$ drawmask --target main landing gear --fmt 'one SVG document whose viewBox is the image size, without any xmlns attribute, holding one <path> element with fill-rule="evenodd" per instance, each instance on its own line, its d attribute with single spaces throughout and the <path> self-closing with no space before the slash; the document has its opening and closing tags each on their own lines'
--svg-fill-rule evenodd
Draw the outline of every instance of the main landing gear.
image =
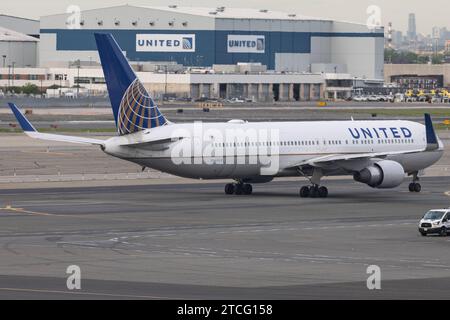
<svg viewBox="0 0 450 320">
<path fill-rule="evenodd" d="M 225 194 L 230 195 L 251 195 L 253 191 L 252 185 L 251 184 L 239 183 L 235 183 L 231 184 L 226 184 L 225 189 Z"/>
<path fill-rule="evenodd" d="M 416 181 L 419 181 L 418 172 L 414 172 L 416 173 L 413 173 L 413 182 L 409 184 L 409 191 L 412 192 L 420 193 L 421 191 L 421 184 Z"/>
<path fill-rule="evenodd" d="M 311 186 L 303 186 L 300 190 L 300 197 L 305 198 L 309 197 L 314 198 L 326 198 L 328 195 L 328 189 L 323 186 L 313 185 Z"/>
<path fill-rule="evenodd" d="M 323 173 L 321 169 L 319 168 L 315 168 L 311 177 L 311 178 L 304 174 L 302 170 L 299 167 L 298 171 L 301 175 L 307 178 L 311 182 L 311 186 L 303 186 L 300 190 L 300 197 L 303 198 L 309 198 L 307 197 L 316 198 L 327 198 L 328 196 L 328 189 L 325 187 L 320 185 L 321 178 L 323 177 Z"/>
</svg>

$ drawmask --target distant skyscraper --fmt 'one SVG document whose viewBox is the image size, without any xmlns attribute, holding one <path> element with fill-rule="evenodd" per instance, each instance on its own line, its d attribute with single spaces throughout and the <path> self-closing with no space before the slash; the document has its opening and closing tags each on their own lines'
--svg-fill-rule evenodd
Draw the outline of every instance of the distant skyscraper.
<svg viewBox="0 0 450 320">
<path fill-rule="evenodd" d="M 440 29 L 440 40 L 442 44 L 446 44 L 444 43 L 448 40 L 450 40 L 450 32 L 446 29 L 448 28 L 444 27 Z"/>
<path fill-rule="evenodd" d="M 393 36 L 392 22 L 389 22 L 388 26 L 387 39 L 387 45 L 390 50 L 392 48 Z"/>
<path fill-rule="evenodd" d="M 403 42 L 403 33 L 400 31 L 394 31 L 393 36 L 393 43 L 396 48 L 398 48 L 402 46 Z"/>
<path fill-rule="evenodd" d="M 434 53 L 437 54 L 439 49 L 440 33 L 440 28 L 438 27 L 433 27 L 432 30 L 432 34 L 431 34 L 433 50 Z"/>
<path fill-rule="evenodd" d="M 440 28 L 438 27 L 433 27 L 432 30 L 432 35 L 431 35 L 433 39 L 440 39 Z"/>
<path fill-rule="evenodd" d="M 407 33 L 408 40 L 413 41 L 415 41 L 417 37 L 416 26 L 416 18 L 414 13 L 410 13 L 409 15 L 408 26 L 408 35 Z"/>
</svg>

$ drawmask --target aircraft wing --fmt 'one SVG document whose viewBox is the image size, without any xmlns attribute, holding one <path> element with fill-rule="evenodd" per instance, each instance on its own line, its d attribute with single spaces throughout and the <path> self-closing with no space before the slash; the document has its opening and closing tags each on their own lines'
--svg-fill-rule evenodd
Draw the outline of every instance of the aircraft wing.
<svg viewBox="0 0 450 320">
<path fill-rule="evenodd" d="M 345 161 L 358 160 L 362 160 L 376 158 L 384 158 L 388 156 L 395 155 L 423 152 L 426 150 L 422 149 L 416 149 L 418 150 L 398 151 L 393 152 L 373 153 L 365 153 L 343 154 L 332 154 L 314 158 L 303 161 L 292 166 L 292 167 L 296 167 L 309 166 L 319 167 L 331 164 Z"/>
<path fill-rule="evenodd" d="M 104 146 L 105 141 L 103 140 L 88 138 L 72 136 L 62 135 L 43 133 L 38 132 L 35 128 L 26 117 L 25 117 L 14 103 L 10 103 L 8 104 L 20 125 L 24 132 L 26 134 L 30 137 L 36 139 L 51 141 L 67 142 L 72 143 L 84 144 L 93 145 Z"/>
</svg>

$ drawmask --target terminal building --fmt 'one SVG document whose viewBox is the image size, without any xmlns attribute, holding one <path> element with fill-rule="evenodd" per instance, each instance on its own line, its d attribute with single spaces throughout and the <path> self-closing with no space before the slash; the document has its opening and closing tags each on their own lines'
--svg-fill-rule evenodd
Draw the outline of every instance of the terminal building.
<svg viewBox="0 0 450 320">
<path fill-rule="evenodd" d="M 323 74 L 285 74 L 273 73 L 251 74 L 240 73 L 228 74 L 184 73 L 167 73 L 141 72 L 137 71 L 136 74 L 152 96 L 160 101 L 165 94 L 167 97 L 197 99 L 201 98 L 218 99 L 244 98 L 255 102 L 292 101 L 314 101 L 323 99 L 326 81 Z M 8 90 L 8 88 L 24 86 L 29 83 L 34 84 L 43 92 L 50 88 L 66 88 L 55 92 L 63 93 L 68 91 L 72 94 L 81 90 L 75 89 L 79 85 L 82 89 L 83 95 L 104 95 L 106 91 L 106 85 L 102 70 L 98 67 L 88 68 L 54 68 L 15 68 L 12 76 L 9 68 L 0 68 L 0 90 Z M 351 83 L 344 89 L 351 90 Z M 344 75 L 334 75 L 339 78 Z M 342 86 L 337 90 L 343 90 Z"/>
<path fill-rule="evenodd" d="M 427 64 L 385 64 L 385 83 L 394 83 L 401 89 L 414 89 L 431 90 L 445 87 L 450 88 L 450 64 L 437 64 L 433 65 Z"/>
</svg>

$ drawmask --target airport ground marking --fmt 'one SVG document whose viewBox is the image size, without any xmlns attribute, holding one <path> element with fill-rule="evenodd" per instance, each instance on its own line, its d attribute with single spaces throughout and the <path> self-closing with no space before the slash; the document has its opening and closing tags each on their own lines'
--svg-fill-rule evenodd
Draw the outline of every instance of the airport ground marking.
<svg viewBox="0 0 450 320">
<path fill-rule="evenodd" d="M 79 219 L 83 218 L 84 219 L 99 219 L 98 217 L 94 216 L 79 215 L 69 214 L 62 215 L 60 214 L 54 214 L 41 212 L 37 212 L 23 209 L 24 208 L 16 208 L 9 205 L 5 206 L 7 207 L 1 208 L 0 207 L 0 211 L 11 211 L 17 213 L 21 213 L 26 214 L 32 216 L 42 216 L 63 217 L 70 217 Z M 120 221 L 129 221 L 126 219 L 115 219 L 113 220 Z"/>
<path fill-rule="evenodd" d="M 1 288 L 0 286 L 0 291 L 14 291 L 18 292 L 41 293 L 47 293 L 64 294 L 77 295 L 100 296 L 114 297 L 125 298 L 131 298 L 152 299 L 169 300 L 173 299 L 180 300 L 185 300 L 182 298 L 169 297 L 157 296 L 149 296 L 118 294 L 107 293 L 89 292 L 72 292 L 57 290 L 34 289 L 22 288 Z"/>
<path fill-rule="evenodd" d="M 10 205 L 8 205 L 3 208 L 0 208 L 0 210 L 6 211 L 10 211 L 19 213 L 23 213 L 31 215 L 44 216 L 56 216 L 55 214 L 45 213 L 32 211 L 26 210 L 22 208 L 15 208 Z"/>
<path fill-rule="evenodd" d="M 73 153 L 65 153 L 49 151 L 26 151 L 22 150 L 21 152 L 23 153 L 32 154 L 48 154 L 62 156 L 69 156 L 76 155 Z"/>
</svg>

